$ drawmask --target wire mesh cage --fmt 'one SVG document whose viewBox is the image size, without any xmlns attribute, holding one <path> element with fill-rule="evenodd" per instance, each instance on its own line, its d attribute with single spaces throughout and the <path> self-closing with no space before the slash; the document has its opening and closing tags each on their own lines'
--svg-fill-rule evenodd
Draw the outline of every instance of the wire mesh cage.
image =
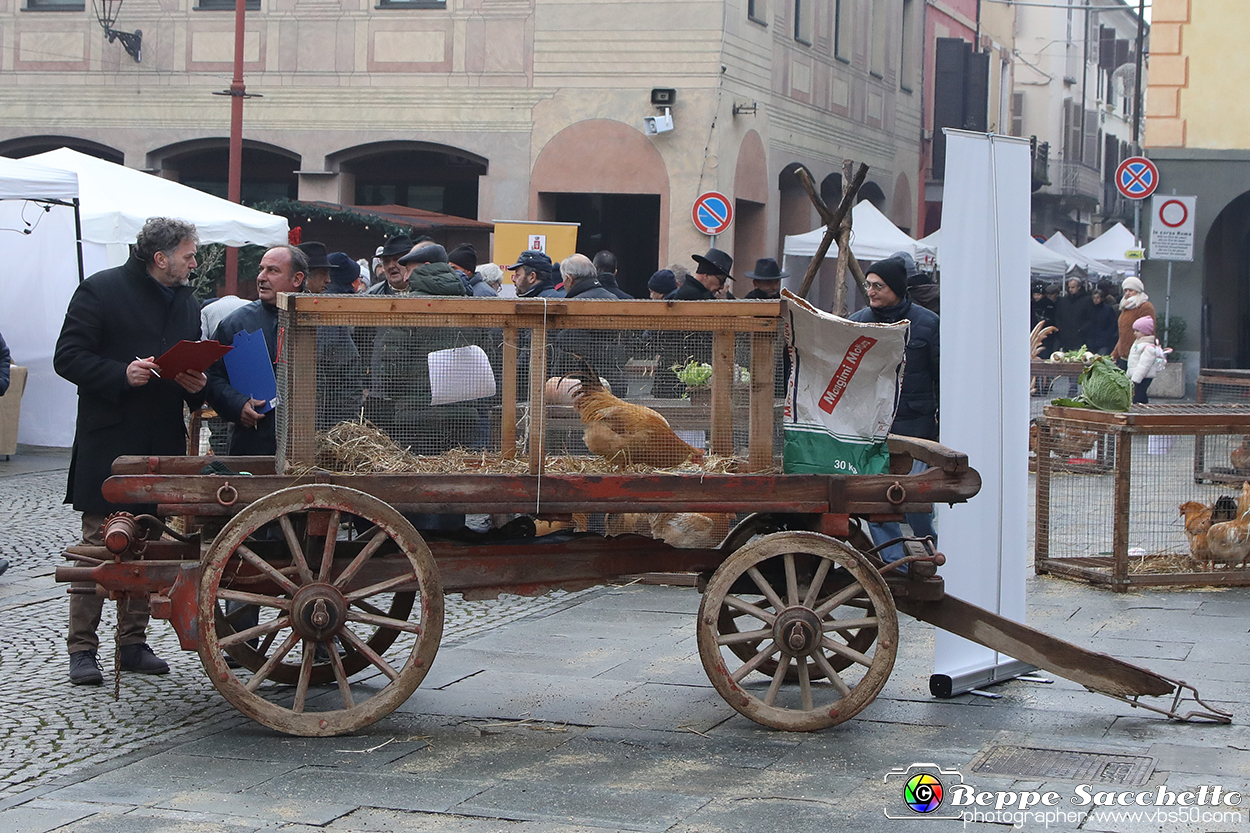
<svg viewBox="0 0 1250 833">
<path fill-rule="evenodd" d="M 1121 590 L 1142 585 L 1250 584 L 1250 535 L 1241 554 L 1239 546 L 1211 548 L 1206 533 L 1216 523 L 1240 524 L 1239 513 L 1250 506 L 1250 493 L 1242 500 L 1240 487 L 1196 476 L 1202 452 L 1227 464 L 1250 432 L 1250 406 L 1186 405 L 1137 406 L 1123 414 L 1047 406 L 1036 428 L 1036 571 L 1075 577 Z M 1220 531 L 1236 536 L 1237 527 L 1222 527 Z"/>
<path fill-rule="evenodd" d="M 280 313 L 278 471 L 287 473 L 317 468 L 343 473 L 456 472 L 531 474 L 648 468 L 714 471 L 763 471 L 777 466 L 781 450 L 779 409 L 781 366 L 776 302 L 719 303 L 541 299 L 313 296 L 293 295 L 283 297 Z"/>
</svg>

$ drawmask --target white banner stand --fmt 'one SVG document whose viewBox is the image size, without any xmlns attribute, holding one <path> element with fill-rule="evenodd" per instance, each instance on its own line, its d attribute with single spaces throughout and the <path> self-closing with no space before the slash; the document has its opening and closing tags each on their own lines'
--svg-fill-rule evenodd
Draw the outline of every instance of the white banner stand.
<svg viewBox="0 0 1250 833">
<path fill-rule="evenodd" d="M 1027 140 L 948 129 L 942 229 L 940 443 L 965 453 L 982 478 L 981 492 L 966 504 L 939 508 L 940 549 L 950 555 L 941 572 L 951 595 L 1016 621 L 1024 623 L 1028 493 L 1027 446 L 1029 411 L 1029 255 L 1026 245 L 1030 229 L 1031 154 Z M 1032 671 L 1033 667 L 1000 653 L 939 629 L 935 641 L 935 672 L 929 681 L 932 695 L 946 698 Z"/>
</svg>

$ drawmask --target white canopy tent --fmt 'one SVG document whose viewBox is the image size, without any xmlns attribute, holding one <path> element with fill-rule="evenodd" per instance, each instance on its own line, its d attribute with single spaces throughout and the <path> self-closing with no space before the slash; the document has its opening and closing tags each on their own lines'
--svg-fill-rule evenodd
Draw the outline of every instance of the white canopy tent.
<svg viewBox="0 0 1250 833">
<path fill-rule="evenodd" d="M 899 251 L 904 251 L 914 255 L 916 241 L 898 228 L 871 203 L 865 200 L 855 205 L 852 212 L 851 251 L 858 260 L 874 261 L 887 257 Z M 825 226 L 810 231 L 796 235 L 786 235 L 783 250 L 784 257 L 814 257 L 825 232 Z M 838 248 L 836 242 L 830 246 L 826 258 L 831 259 L 837 258 Z"/>
<path fill-rule="evenodd" d="M 78 282 L 81 265 L 76 239 L 78 180 L 73 172 L 44 167 L 27 161 L 0 157 L 0 265 L 0 327 L 15 363 L 28 368 L 27 388 L 23 398 L 18 440 L 25 444 L 65 446 L 72 440 L 76 402 L 76 389 L 57 376 L 51 361 L 67 304 Z M 68 421 L 68 439 L 63 428 Z"/>
<path fill-rule="evenodd" d="M 74 386 L 51 373 L 51 359 L 68 302 L 80 278 L 73 241 L 80 240 L 85 275 L 123 263 L 145 220 L 153 216 L 172 216 L 196 224 L 201 243 L 276 245 L 288 242 L 287 219 L 241 206 L 180 184 L 63 148 L 18 161 L 0 158 L 0 193 L 23 190 L 26 175 L 14 165 L 30 171 L 53 169 L 50 176 L 64 182 L 75 180 L 81 218 L 81 235 L 75 235 L 73 213 L 67 209 L 67 225 L 50 234 L 53 211 L 42 217 L 31 235 L 0 233 L 0 332 L 4 333 L 15 360 L 31 367 L 23 405 L 19 442 L 37 445 L 68 446 L 73 442 L 77 396 Z M 50 239 L 46 247 L 18 260 L 19 238 Z M 30 203 L 22 201 L 18 220 L 6 220 L 0 228 L 12 230 L 22 217 L 32 217 Z"/>
<path fill-rule="evenodd" d="M 1103 275 L 1108 276 L 1116 273 L 1116 268 L 1102 261 L 1092 258 L 1078 250 L 1060 231 L 1056 231 L 1044 244 L 1045 247 L 1062 256 L 1069 263 L 1069 269 L 1076 268 L 1081 268 L 1091 275 Z"/>
<path fill-rule="evenodd" d="M 867 200 L 857 203 L 852 210 L 851 252 L 858 260 L 871 262 L 885 258 L 903 250 L 914 257 L 916 253 L 916 241 L 898 228 Z M 804 275 L 824 236 L 826 227 L 822 226 L 806 233 L 786 236 L 783 248 L 783 267 L 792 274 L 783 281 L 784 286 L 794 292 L 798 291 Z M 828 309 L 833 302 L 834 292 L 832 272 L 838 253 L 836 241 L 829 247 L 817 280 L 811 288 L 807 300 L 822 309 Z M 847 277 L 850 297 L 854 297 L 853 281 Z"/>
<path fill-rule="evenodd" d="M 1026 246 L 1029 254 L 1030 271 L 1031 277 L 1056 279 L 1064 276 L 1068 268 L 1067 261 L 1058 254 L 1048 249 L 1032 237 L 1028 237 Z M 939 269 L 942 263 L 941 240 L 941 229 L 917 241 L 917 249 L 921 251 L 932 251 L 936 253 L 936 259 Z"/>
<path fill-rule="evenodd" d="M 1136 262 L 1126 258 L 1126 252 L 1137 247 L 1133 233 L 1121 223 L 1117 223 L 1094 240 L 1076 249 L 1083 255 L 1114 267 L 1122 271 L 1132 270 Z"/>
</svg>

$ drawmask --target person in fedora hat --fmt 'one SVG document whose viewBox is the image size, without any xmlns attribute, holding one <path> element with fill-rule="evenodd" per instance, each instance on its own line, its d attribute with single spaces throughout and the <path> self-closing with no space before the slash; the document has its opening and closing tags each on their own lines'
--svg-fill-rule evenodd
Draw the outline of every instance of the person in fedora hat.
<svg viewBox="0 0 1250 833">
<path fill-rule="evenodd" d="M 299 244 L 298 248 L 307 255 L 309 272 L 305 281 L 305 290 L 314 294 L 320 294 L 325 291 L 330 281 L 330 274 L 331 264 L 328 258 L 327 247 L 321 242 L 310 241 Z"/>
<path fill-rule="evenodd" d="M 375 284 L 368 290 L 368 294 L 381 295 L 391 295 L 408 291 L 408 278 L 411 270 L 400 263 L 399 259 L 409 253 L 413 247 L 413 241 L 409 235 L 401 234 L 388 238 L 379 254 L 386 279 L 384 283 Z"/>
<path fill-rule="evenodd" d="M 782 279 L 789 276 L 789 272 L 782 269 L 774 258 L 759 258 L 756 263 L 754 271 L 748 271 L 744 276 L 753 281 L 754 288 L 745 295 L 745 299 L 775 299 L 780 298 Z"/>
<path fill-rule="evenodd" d="M 694 275 L 688 275 L 676 291 L 670 296 L 669 300 L 715 300 L 717 293 L 731 277 L 733 258 L 727 252 L 711 247 L 704 256 L 692 255 L 692 259 L 698 264 Z"/>
</svg>

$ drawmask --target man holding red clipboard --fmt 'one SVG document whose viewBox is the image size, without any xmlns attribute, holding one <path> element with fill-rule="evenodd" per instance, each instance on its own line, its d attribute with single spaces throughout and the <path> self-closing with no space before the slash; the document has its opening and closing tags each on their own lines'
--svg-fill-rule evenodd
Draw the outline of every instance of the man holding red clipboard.
<svg viewBox="0 0 1250 833">
<path fill-rule="evenodd" d="M 203 371 L 163 372 L 155 359 L 183 340 L 200 339 L 200 306 L 187 282 L 191 270 L 196 266 L 197 232 L 193 224 L 170 218 L 148 218 L 125 265 L 96 273 L 80 284 L 71 298 L 54 356 L 56 373 L 78 386 L 77 424 L 65 500 L 82 513 L 83 543 L 102 546 L 102 524 L 111 512 L 154 513 L 155 506 L 110 504 L 100 491 L 115 459 L 122 455 L 165 456 L 186 454 L 183 403 L 198 409 L 207 380 Z M 69 647 L 71 682 L 78 685 L 100 685 L 103 677 L 97 656 L 103 597 L 95 594 L 72 594 L 70 598 Z M 145 601 L 131 600 L 118 604 L 120 669 L 147 674 L 168 674 L 169 666 L 146 645 L 146 628 L 149 617 Z"/>
</svg>

